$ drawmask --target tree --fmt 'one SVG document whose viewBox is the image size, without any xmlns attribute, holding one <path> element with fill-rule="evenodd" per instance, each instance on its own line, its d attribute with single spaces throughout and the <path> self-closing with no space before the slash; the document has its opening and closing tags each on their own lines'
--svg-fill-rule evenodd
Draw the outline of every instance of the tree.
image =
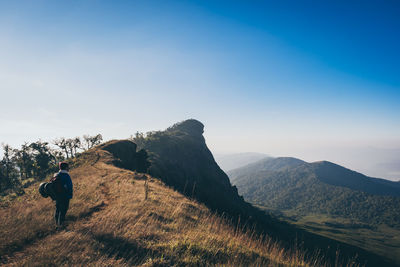
<svg viewBox="0 0 400 267">
<path fill-rule="evenodd" d="M 14 149 L 14 151 L 13 160 L 18 167 L 20 172 L 20 175 L 21 179 L 30 177 L 32 174 L 33 166 L 34 162 L 33 159 L 32 150 L 30 146 L 25 142 L 21 147 L 21 149 Z"/>
<path fill-rule="evenodd" d="M 57 165 L 57 164 L 65 159 L 64 152 L 61 150 L 54 149 L 50 148 L 49 152 L 52 156 L 51 163 L 53 165 Z"/>
<path fill-rule="evenodd" d="M 151 165 L 148 159 L 148 155 L 146 150 L 142 149 L 137 152 L 137 171 L 143 173 L 147 173 L 150 166 Z"/>
<path fill-rule="evenodd" d="M 72 158 L 74 156 L 73 151 L 74 153 L 73 146 L 73 139 L 70 138 L 65 140 L 66 148 L 69 152 L 70 157 Z"/>
<path fill-rule="evenodd" d="M 81 142 L 80 137 L 76 137 L 74 138 L 70 138 L 65 140 L 66 145 L 67 149 L 68 150 L 71 157 L 71 158 L 75 156 L 76 156 L 77 150 L 81 148 Z"/>
<path fill-rule="evenodd" d="M 33 150 L 34 164 L 34 172 L 37 176 L 39 178 L 44 178 L 51 170 L 51 165 L 50 165 L 53 160 L 54 156 L 50 153 L 50 149 L 47 142 L 43 142 L 39 140 L 39 141 L 30 144 L 31 149 Z"/>
<path fill-rule="evenodd" d="M 101 134 L 98 134 L 94 136 L 86 135 L 83 136 L 84 142 L 85 143 L 84 146 L 85 149 L 88 150 L 93 147 L 101 143 L 103 139 Z"/>
<path fill-rule="evenodd" d="M 80 137 L 75 137 L 72 142 L 72 144 L 75 157 L 79 148 L 80 150 L 82 143 Z"/>
<path fill-rule="evenodd" d="M 137 131 L 133 137 L 131 134 L 130 140 L 135 143 L 139 147 L 143 147 L 146 139 L 145 138 L 145 137 L 144 133 Z"/>
<path fill-rule="evenodd" d="M 67 159 L 69 158 L 69 152 L 68 148 L 67 139 L 63 137 L 60 138 L 53 141 L 53 144 L 57 146 L 64 152 Z"/>
<path fill-rule="evenodd" d="M 19 184 L 18 178 L 18 173 L 15 167 L 15 164 L 12 159 L 14 150 L 7 144 L 2 144 L 2 146 L 4 153 L 2 160 L 1 160 L 3 172 L 3 180 L 2 182 L 5 187 L 5 188 L 9 188 Z"/>
<path fill-rule="evenodd" d="M 1 192 L 5 189 L 6 179 L 4 173 L 4 167 L 2 161 L 0 161 L 0 192 Z"/>
</svg>

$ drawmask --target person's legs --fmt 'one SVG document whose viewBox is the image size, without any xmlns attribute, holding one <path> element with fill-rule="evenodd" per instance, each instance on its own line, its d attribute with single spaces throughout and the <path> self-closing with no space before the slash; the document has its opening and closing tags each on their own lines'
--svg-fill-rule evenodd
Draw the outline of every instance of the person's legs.
<svg viewBox="0 0 400 267">
<path fill-rule="evenodd" d="M 55 221 L 56 225 L 60 225 L 59 221 L 60 215 L 60 200 L 56 200 L 56 208 L 54 216 Z"/>
<path fill-rule="evenodd" d="M 57 225 L 60 226 L 62 225 L 65 220 L 65 216 L 69 207 L 69 199 L 65 198 L 61 198 L 63 199 L 57 199 L 56 201 L 56 205 L 55 220 Z"/>
<path fill-rule="evenodd" d="M 66 214 L 68 210 L 69 206 L 69 199 L 65 198 L 67 199 L 63 199 L 62 207 L 61 208 L 59 218 L 60 216 L 60 225 L 64 223 Z"/>
</svg>

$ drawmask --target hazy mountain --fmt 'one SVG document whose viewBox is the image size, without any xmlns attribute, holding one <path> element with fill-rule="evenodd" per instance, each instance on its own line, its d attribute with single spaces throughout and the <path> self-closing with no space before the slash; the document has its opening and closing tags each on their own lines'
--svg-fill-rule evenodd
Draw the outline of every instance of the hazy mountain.
<svg viewBox="0 0 400 267">
<path fill-rule="evenodd" d="M 233 177 L 233 178 L 248 174 L 254 171 L 265 171 L 270 170 L 277 171 L 294 167 L 296 167 L 307 163 L 297 158 L 287 157 L 281 157 L 279 158 L 266 158 L 239 168 L 227 172 L 228 175 Z"/>
<path fill-rule="evenodd" d="M 316 174 L 319 179 L 325 183 L 333 185 L 346 187 L 351 189 L 368 193 L 376 195 L 400 196 L 400 188 L 399 183 L 383 179 L 377 178 L 368 177 L 360 173 L 351 170 L 330 162 L 326 161 L 312 163 Z"/>
<path fill-rule="evenodd" d="M 242 194 L 247 201 L 270 211 L 287 216 L 288 220 L 307 228 L 318 229 L 323 234 L 354 244 L 359 244 L 363 247 L 379 252 L 400 262 L 400 242 L 396 237 L 400 232 L 400 183 L 376 178 L 372 178 L 330 162 L 325 161 L 309 163 L 293 158 L 274 158 L 260 161 L 238 169 L 228 172 L 231 182 L 238 187 L 239 194 Z"/>
<path fill-rule="evenodd" d="M 378 177 L 395 181 L 400 181 L 400 149 L 392 148 L 394 149 L 371 147 L 333 147 L 325 146 L 327 147 L 315 148 L 310 148 L 304 151 L 297 153 L 300 158 L 305 158 L 309 161 L 316 161 L 320 159 L 325 159 L 343 166 L 345 166 L 371 177 Z"/>
<path fill-rule="evenodd" d="M 246 153 L 224 154 L 214 154 L 215 159 L 218 164 L 222 170 L 226 172 L 231 170 L 234 169 L 242 167 L 259 160 L 268 158 L 270 157 L 266 154 L 253 152 L 246 152 Z"/>
<path fill-rule="evenodd" d="M 258 204 L 273 210 L 292 210 L 298 215 L 304 215 L 314 212 L 355 219 L 368 224 L 376 224 L 385 223 L 392 226 L 400 227 L 400 184 L 383 179 L 371 178 L 327 161 L 309 163 L 293 158 L 275 158 L 260 161 L 238 169 L 228 172 L 232 183 L 238 187 L 239 192 L 249 202 Z"/>
</svg>

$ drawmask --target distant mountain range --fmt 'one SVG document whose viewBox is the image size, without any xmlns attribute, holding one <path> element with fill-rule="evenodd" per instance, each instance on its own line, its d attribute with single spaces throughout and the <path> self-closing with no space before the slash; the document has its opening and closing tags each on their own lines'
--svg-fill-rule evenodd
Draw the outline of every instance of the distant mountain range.
<svg viewBox="0 0 400 267">
<path fill-rule="evenodd" d="M 378 177 L 393 181 L 400 181 L 400 149 L 390 149 L 367 147 L 343 147 L 333 148 L 329 146 L 325 148 L 311 148 L 302 152 L 298 152 L 299 158 L 306 158 L 310 161 L 315 161 L 321 159 L 325 159 L 364 174 L 371 177 Z M 221 168 L 226 172 L 233 170 L 266 158 L 271 158 L 271 156 L 264 153 L 247 152 L 243 153 L 232 153 L 230 154 L 214 153 L 215 159 Z"/>
<path fill-rule="evenodd" d="M 281 157 L 265 159 L 228 172 L 232 184 L 236 185 L 240 194 L 248 201 L 270 210 L 283 211 L 288 211 L 297 216 L 305 216 L 311 214 L 323 214 L 335 217 L 342 217 L 373 226 L 383 224 L 400 229 L 400 183 L 376 178 L 372 178 L 330 162 L 325 161 L 310 163 L 294 158 Z"/>
</svg>

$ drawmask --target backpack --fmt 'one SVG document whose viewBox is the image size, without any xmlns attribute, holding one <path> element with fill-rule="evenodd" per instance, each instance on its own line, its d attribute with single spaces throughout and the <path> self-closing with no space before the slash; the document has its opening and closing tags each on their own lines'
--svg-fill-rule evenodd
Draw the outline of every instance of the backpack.
<svg viewBox="0 0 400 267">
<path fill-rule="evenodd" d="M 61 178 L 61 177 L 57 176 L 59 175 L 57 173 L 50 181 L 48 184 L 49 188 L 53 193 L 55 197 L 62 196 L 67 194 L 66 190 L 63 185 Z"/>
</svg>

